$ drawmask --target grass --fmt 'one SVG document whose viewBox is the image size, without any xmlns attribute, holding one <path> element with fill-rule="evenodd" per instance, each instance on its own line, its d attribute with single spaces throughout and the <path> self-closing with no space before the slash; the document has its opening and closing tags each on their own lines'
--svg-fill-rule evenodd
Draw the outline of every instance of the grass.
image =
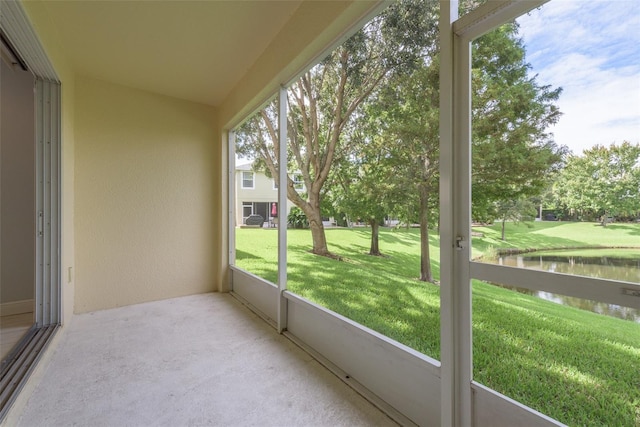
<svg viewBox="0 0 640 427">
<path fill-rule="evenodd" d="M 607 249 L 606 251 L 603 249 L 575 249 L 571 250 L 561 250 L 563 256 L 584 257 L 607 257 L 620 259 L 639 260 L 639 254 L 638 250 L 618 249 Z M 550 256 L 556 255 L 558 251 L 550 250 L 535 251 L 535 255 Z"/>
<path fill-rule="evenodd" d="M 556 304 L 474 280 L 473 293 L 474 379 L 569 425 L 640 426 L 640 325 Z M 439 287 L 417 281 L 419 261 L 419 233 L 415 230 L 381 230 L 381 249 L 386 257 L 368 256 L 369 229 L 331 229 L 326 232 L 331 251 L 344 257 L 344 262 L 310 255 L 311 237 L 308 230 L 288 230 L 288 286 L 290 290 L 434 358 L 440 359 Z M 474 257 L 499 248 L 616 247 L 640 247 L 640 224 L 613 224 L 605 228 L 591 223 L 544 223 L 525 225 L 507 224 L 507 242 L 500 241 L 500 226 L 473 228 L 485 236 L 473 238 Z M 277 277 L 277 247 L 275 230 L 238 229 L 236 233 L 237 265 L 274 282 Z M 430 242 L 434 275 L 439 276 L 438 236 L 432 236 Z"/>
<path fill-rule="evenodd" d="M 633 247 L 640 248 L 640 224 L 613 224 L 603 227 L 598 223 L 574 222 L 536 222 L 526 224 L 522 223 L 518 224 L 506 223 L 506 241 L 501 240 L 501 229 L 499 224 L 483 227 L 473 227 L 475 232 L 483 233 L 484 237 L 480 238 L 474 237 L 472 246 L 473 250 L 472 255 L 476 259 L 491 250 L 514 248 L 523 250 L 536 249 L 567 249 L 591 247 Z"/>
</svg>

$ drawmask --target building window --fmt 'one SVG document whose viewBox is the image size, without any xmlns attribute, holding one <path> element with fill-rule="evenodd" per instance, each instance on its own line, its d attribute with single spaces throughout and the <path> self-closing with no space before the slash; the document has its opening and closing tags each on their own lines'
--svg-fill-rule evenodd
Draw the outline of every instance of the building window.
<svg viewBox="0 0 640 427">
<path fill-rule="evenodd" d="M 245 189 L 254 189 L 254 174 L 253 172 L 249 172 L 243 171 L 242 174 L 242 188 Z"/>
<path fill-rule="evenodd" d="M 278 184 L 275 179 L 272 179 L 273 183 L 273 189 L 276 190 L 278 189 Z"/>
<path fill-rule="evenodd" d="M 300 174 L 294 174 L 293 176 L 294 188 L 297 190 L 304 190 L 304 183 L 303 176 Z"/>
</svg>

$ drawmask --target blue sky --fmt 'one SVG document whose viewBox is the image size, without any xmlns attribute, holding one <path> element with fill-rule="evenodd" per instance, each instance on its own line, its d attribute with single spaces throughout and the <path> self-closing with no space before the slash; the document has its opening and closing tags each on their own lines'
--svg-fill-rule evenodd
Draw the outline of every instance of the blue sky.
<svg viewBox="0 0 640 427">
<path fill-rule="evenodd" d="M 538 83 L 564 88 L 557 105 L 564 114 L 557 125 L 552 128 L 557 143 L 567 145 L 576 155 L 596 144 L 607 145 L 627 140 L 636 143 L 640 142 L 640 0 L 552 0 L 541 7 L 518 19 L 521 34 L 527 50 L 527 60 L 532 66 L 532 74 L 538 74 Z"/>
</svg>

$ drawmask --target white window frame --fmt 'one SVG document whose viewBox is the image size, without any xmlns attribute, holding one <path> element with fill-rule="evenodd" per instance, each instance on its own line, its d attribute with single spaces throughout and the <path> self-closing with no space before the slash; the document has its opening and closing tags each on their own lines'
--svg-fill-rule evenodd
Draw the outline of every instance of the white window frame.
<svg viewBox="0 0 640 427">
<path fill-rule="evenodd" d="M 241 188 L 244 189 L 255 189 L 255 173 L 252 171 L 241 171 Z M 252 185 L 250 186 L 246 186 L 245 183 L 245 174 L 251 174 L 251 179 Z"/>
<path fill-rule="evenodd" d="M 294 185 L 294 189 L 298 191 L 303 191 L 305 190 L 305 186 L 303 177 L 301 173 L 294 173 L 296 174 L 292 174 L 292 180 Z"/>
</svg>

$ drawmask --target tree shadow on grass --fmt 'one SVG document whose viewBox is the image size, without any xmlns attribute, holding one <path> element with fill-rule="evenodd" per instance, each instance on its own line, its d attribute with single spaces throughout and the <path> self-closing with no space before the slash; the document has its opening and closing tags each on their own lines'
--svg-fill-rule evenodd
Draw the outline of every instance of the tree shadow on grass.
<svg viewBox="0 0 640 427">
<path fill-rule="evenodd" d="M 271 282 L 275 283 L 277 279 L 277 263 L 270 262 L 264 258 L 248 252 L 236 249 L 236 259 L 235 266 L 239 268 Z"/>
<path fill-rule="evenodd" d="M 625 233 L 634 236 L 640 236 L 640 224 L 634 225 L 636 224 L 611 224 L 606 226 L 607 229 L 618 230 L 623 230 L 627 232 Z M 638 244 L 640 245 L 640 241 Z"/>
<path fill-rule="evenodd" d="M 236 252 L 236 260 L 253 259 L 265 259 L 245 251 L 239 250 L 236 249 L 235 254 Z"/>
<path fill-rule="evenodd" d="M 316 303 L 427 355 L 439 359 L 439 289 L 435 286 L 397 277 L 395 273 L 369 269 L 357 264 L 351 264 L 318 257 L 312 268 L 307 263 L 293 262 L 288 265 L 288 289 Z"/>
<path fill-rule="evenodd" d="M 584 246 L 584 243 L 577 240 L 561 237 L 550 237 L 546 235 L 534 233 L 531 229 L 529 233 L 523 232 L 518 233 L 517 242 L 518 249 L 533 249 L 559 247 L 573 247 Z M 475 250 L 485 251 L 491 247 L 495 249 L 511 248 L 516 247 L 510 240 L 510 234 L 509 229 L 506 234 L 506 240 L 501 240 L 499 234 L 494 233 L 490 234 L 487 233 L 484 237 L 473 237 L 472 244 Z"/>
</svg>

